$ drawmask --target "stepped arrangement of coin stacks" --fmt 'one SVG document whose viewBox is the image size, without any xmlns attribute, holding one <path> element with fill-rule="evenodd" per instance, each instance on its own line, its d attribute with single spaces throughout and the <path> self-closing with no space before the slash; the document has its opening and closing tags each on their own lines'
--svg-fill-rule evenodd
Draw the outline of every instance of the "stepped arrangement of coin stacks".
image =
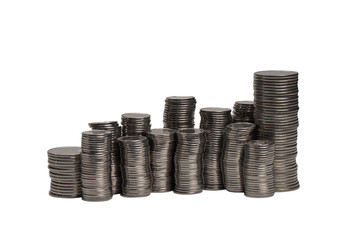
<svg viewBox="0 0 360 240">
<path fill-rule="evenodd" d="M 150 115 L 145 113 L 124 113 L 126 114 L 122 114 L 121 122 L 123 131 L 123 136 L 133 136 L 142 135 L 150 130 L 151 126 L 150 121 L 151 123 Z"/>
<path fill-rule="evenodd" d="M 187 128 L 193 128 L 195 124 L 194 120 L 194 116 L 196 105 L 196 101 L 195 97 L 191 96 L 172 96 L 166 98 L 165 102 L 165 106 L 163 116 L 163 120 L 164 128 L 178 129 Z"/>
<path fill-rule="evenodd" d="M 165 192 L 173 190 L 173 162 L 174 152 L 176 145 L 176 131 L 171 129 L 164 128 L 160 129 L 152 129 L 144 135 L 149 139 L 151 156 L 150 161 L 152 176 L 152 192 Z"/>
<path fill-rule="evenodd" d="M 174 96 L 166 98 L 163 116 L 163 124 L 165 128 L 151 129 L 151 115 L 143 113 L 126 113 L 121 115 L 121 128 L 116 121 L 88 123 L 92 130 L 83 132 L 81 136 L 81 147 L 61 147 L 48 150 L 48 168 L 51 180 L 49 195 L 60 198 L 81 198 L 86 201 L 105 201 L 111 199 L 113 195 L 119 193 L 125 197 L 145 197 L 154 192 L 162 193 L 171 191 L 181 194 L 193 194 L 200 193 L 204 190 L 217 190 L 226 189 L 231 192 L 242 192 L 249 197 L 271 197 L 276 192 L 284 192 L 298 189 L 297 164 L 298 93 L 298 73 L 293 71 L 262 71 L 254 73 L 254 101 L 235 101 L 232 114 L 230 108 L 200 108 L 200 128 L 195 128 L 195 117 L 196 99 L 192 96 Z"/>
<path fill-rule="evenodd" d="M 244 146 L 248 140 L 249 141 L 253 139 L 253 133 L 255 129 L 255 124 L 246 122 L 241 122 L 237 123 L 234 123 L 227 125 L 224 131 L 224 140 L 223 153 L 221 161 L 222 164 L 223 182 L 226 189 L 231 192 L 244 192 L 243 187 L 244 181 L 243 172 Z"/>
<path fill-rule="evenodd" d="M 88 124 L 91 129 L 96 130 L 105 130 L 111 132 L 111 145 L 110 154 L 111 170 L 111 174 L 112 194 L 116 194 L 120 193 L 121 182 L 120 167 L 120 162 L 119 147 L 117 141 L 121 134 L 121 126 L 120 128 L 117 121 L 109 121 L 107 122 L 93 122 Z"/>
<path fill-rule="evenodd" d="M 82 151 L 81 156 L 81 170 L 82 192 L 82 199 L 86 201 L 104 201 L 112 199 L 112 194 L 110 162 L 111 138 L 111 132 L 102 130 L 93 130 L 91 131 L 86 131 L 82 133 L 81 148 Z"/>
<path fill-rule="evenodd" d="M 201 193 L 203 189 L 203 178 L 202 174 L 203 170 L 203 156 L 205 144 L 206 134 L 204 130 L 200 129 L 189 128 L 187 129 L 182 129 L 178 131 L 177 136 L 178 141 L 175 156 L 175 185 L 174 192 L 182 194 L 194 194 Z"/>
<path fill-rule="evenodd" d="M 298 73 L 293 71 L 261 71 L 254 74 L 254 86 L 255 122 L 257 126 L 258 138 L 272 140 L 275 145 L 274 174 L 275 188 L 277 192 L 295 190 L 299 188 L 299 183 L 297 177 L 297 165 L 296 161 L 297 151 L 297 146 L 298 108 Z"/>
<path fill-rule="evenodd" d="M 122 174 L 122 182 L 121 195 L 127 197 L 144 197 L 149 195 L 152 191 L 151 175 L 150 162 L 150 150 L 149 141 L 146 137 L 142 136 L 126 136 L 118 138 L 120 149 L 120 154 Z"/>
<path fill-rule="evenodd" d="M 248 122 L 253 123 L 255 122 L 254 115 L 254 109 L 255 111 L 254 102 L 252 101 L 236 101 L 233 107 L 233 115 L 232 113 L 233 121 L 234 123 L 241 122 Z"/>
<path fill-rule="evenodd" d="M 232 123 L 231 109 L 227 108 L 201 108 L 200 111 L 201 120 L 200 124 L 200 128 L 207 131 L 207 137 L 205 146 L 204 161 L 204 189 L 209 190 L 219 190 L 224 189 L 221 168 L 220 159 L 222 154 L 223 138 L 223 131 L 228 124 Z"/>
<path fill-rule="evenodd" d="M 60 147 L 48 150 L 48 166 L 50 174 L 51 179 L 51 183 L 50 190 L 49 194 L 54 197 L 69 198 L 74 198 L 81 197 L 82 193 L 81 186 L 81 177 L 80 173 L 81 157 L 80 158 L 81 151 L 81 147 Z"/>
<path fill-rule="evenodd" d="M 270 197 L 274 195 L 275 191 L 273 172 L 274 150 L 274 146 L 272 142 L 268 140 L 253 140 L 248 142 L 245 146 L 244 174 L 245 183 L 244 190 L 245 195 L 249 197 Z"/>
</svg>

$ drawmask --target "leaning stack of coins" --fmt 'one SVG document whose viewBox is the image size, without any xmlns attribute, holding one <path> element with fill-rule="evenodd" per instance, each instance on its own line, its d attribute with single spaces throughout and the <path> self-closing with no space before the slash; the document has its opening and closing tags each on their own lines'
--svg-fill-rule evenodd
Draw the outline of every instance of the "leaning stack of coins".
<svg viewBox="0 0 360 240">
<path fill-rule="evenodd" d="M 223 153 L 221 161 L 222 165 L 223 181 L 226 189 L 231 192 L 243 192 L 243 172 L 244 146 L 246 142 L 253 139 L 253 133 L 255 129 L 255 124 L 246 122 L 239 122 L 230 124 L 225 128 L 224 133 L 224 140 Z"/>
<path fill-rule="evenodd" d="M 200 111 L 201 119 L 200 128 L 205 130 L 208 132 L 207 137 L 205 148 L 204 163 L 204 182 L 205 184 L 204 189 L 209 190 L 217 190 L 224 189 L 221 168 L 220 159 L 222 154 L 223 138 L 223 131 L 226 126 L 232 122 L 231 109 L 227 108 L 202 108 Z"/>
<path fill-rule="evenodd" d="M 171 129 L 161 128 L 163 129 L 152 129 L 144 135 L 149 138 L 151 153 L 151 157 L 150 164 L 151 162 L 152 180 L 153 178 L 152 187 L 152 192 L 165 192 L 173 190 L 173 160 L 174 152 L 176 145 L 176 132 Z"/>
<path fill-rule="evenodd" d="M 178 129 L 187 128 L 193 128 L 195 123 L 194 122 L 194 116 L 196 104 L 196 99 L 192 96 L 172 96 L 166 98 L 165 103 L 165 107 L 163 117 L 164 128 Z"/>
<path fill-rule="evenodd" d="M 240 122 L 247 122 L 254 123 L 254 105 L 253 101 L 236 101 L 233 108 L 233 115 L 232 115 L 234 124 L 235 123 Z"/>
<path fill-rule="evenodd" d="M 74 198 L 81 197 L 82 193 L 81 188 L 80 164 L 81 164 L 81 147 L 59 147 L 48 150 L 48 166 L 50 173 L 51 181 L 50 196 L 64 198 Z"/>
<path fill-rule="evenodd" d="M 91 131 L 87 131 L 82 133 L 82 149 L 81 158 L 82 156 L 81 169 L 82 191 L 83 192 L 82 199 L 86 201 L 103 201 L 110 200 L 112 197 L 111 174 L 110 163 L 111 135 L 111 132 L 102 130 L 93 130 Z"/>
<path fill-rule="evenodd" d="M 94 130 L 105 130 L 111 132 L 111 147 L 110 152 L 111 172 L 111 176 L 112 190 L 113 194 L 117 194 L 120 193 L 121 182 L 120 165 L 119 147 L 117 141 L 121 134 L 121 126 L 120 128 L 117 121 L 108 121 L 106 122 L 95 122 L 89 123 L 90 128 Z"/>
<path fill-rule="evenodd" d="M 245 145 L 244 173 L 245 184 L 244 191 L 246 196 L 251 197 L 269 197 L 273 196 L 275 191 L 273 173 L 274 147 L 273 142 L 266 140 L 252 140 Z"/>
<path fill-rule="evenodd" d="M 135 136 L 142 135 L 150 130 L 151 126 L 150 122 L 151 122 L 150 116 L 149 114 L 141 113 L 124 113 L 126 114 L 122 114 L 122 118 L 121 122 L 123 131 L 123 136 Z"/>
<path fill-rule="evenodd" d="M 275 145 L 274 176 L 275 186 L 276 191 L 289 191 L 299 189 L 299 184 L 297 176 L 297 162 L 296 164 L 297 148 L 298 106 L 298 73 L 291 71 L 262 71 L 254 73 L 255 121 L 257 126 L 258 136 L 261 139 L 268 139 L 273 141 Z"/>
<path fill-rule="evenodd" d="M 202 192 L 203 188 L 203 180 L 202 176 L 203 170 L 203 161 L 202 163 L 206 135 L 205 131 L 200 129 L 188 128 L 190 129 L 182 129 L 178 131 L 177 136 L 178 141 L 177 144 L 175 156 L 175 185 L 174 192 L 182 194 L 194 194 Z"/>
<path fill-rule="evenodd" d="M 150 161 L 150 149 L 149 142 L 147 138 L 143 136 L 126 136 L 118 138 L 120 149 L 120 158 L 122 173 L 122 182 L 121 195 L 127 197 L 144 197 L 150 195 L 152 188 L 151 176 Z"/>
</svg>

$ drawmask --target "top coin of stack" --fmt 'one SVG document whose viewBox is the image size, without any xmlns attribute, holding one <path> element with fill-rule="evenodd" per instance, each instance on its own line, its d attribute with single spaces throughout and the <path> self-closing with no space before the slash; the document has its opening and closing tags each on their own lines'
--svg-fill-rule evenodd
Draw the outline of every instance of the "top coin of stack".
<svg viewBox="0 0 360 240">
<path fill-rule="evenodd" d="M 172 96 L 166 98 L 165 103 L 165 107 L 163 117 L 164 128 L 178 129 L 187 128 L 193 128 L 195 124 L 194 123 L 194 116 L 196 105 L 196 101 L 195 97 L 191 96 Z"/>
<path fill-rule="evenodd" d="M 133 136 L 142 135 L 150 130 L 151 126 L 150 122 L 151 122 L 150 116 L 149 114 L 141 113 L 124 113 L 126 114 L 122 114 L 122 118 L 121 122 L 123 131 L 123 136 Z"/>
<path fill-rule="evenodd" d="M 117 140 L 121 135 L 121 126 L 120 128 L 117 121 L 107 121 L 105 122 L 93 122 L 88 124 L 91 129 L 96 130 L 105 130 L 111 132 L 111 147 L 110 152 L 111 172 L 111 176 L 112 188 L 113 194 L 116 194 L 120 193 L 121 184 L 120 163 L 119 147 L 117 141 Z"/>
<path fill-rule="evenodd" d="M 233 108 L 233 115 L 232 115 L 234 124 L 235 123 L 240 122 L 247 122 L 254 123 L 254 105 L 253 101 L 236 101 Z"/>
<path fill-rule="evenodd" d="M 227 108 L 201 108 L 200 112 L 201 117 L 200 128 L 208 131 L 205 147 L 204 160 L 204 182 L 205 184 L 204 189 L 209 190 L 217 190 L 224 189 L 221 168 L 220 159 L 222 154 L 223 138 L 223 131 L 226 126 L 232 122 L 231 109 Z"/>
<path fill-rule="evenodd" d="M 257 126 L 258 136 L 261 139 L 268 139 L 273 141 L 275 145 L 274 176 L 275 186 L 275 191 L 287 191 L 294 190 L 299 188 L 299 183 L 297 177 L 297 166 L 296 162 L 297 148 L 298 106 L 298 73 L 293 71 L 262 71 L 254 73 L 255 121 Z"/>
</svg>

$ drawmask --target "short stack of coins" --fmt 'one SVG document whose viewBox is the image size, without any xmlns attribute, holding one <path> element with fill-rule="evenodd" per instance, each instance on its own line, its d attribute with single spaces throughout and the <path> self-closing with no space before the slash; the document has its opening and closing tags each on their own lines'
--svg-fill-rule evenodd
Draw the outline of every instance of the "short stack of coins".
<svg viewBox="0 0 360 240">
<path fill-rule="evenodd" d="M 232 115 L 234 124 L 235 123 L 240 122 L 248 122 L 253 123 L 255 122 L 254 115 L 254 102 L 252 101 L 236 101 L 233 107 L 233 115 Z"/>
<path fill-rule="evenodd" d="M 122 114 L 121 123 L 122 124 L 123 136 L 135 136 L 142 135 L 150 130 L 151 126 L 151 122 L 150 115 L 145 113 L 124 113 L 126 114 Z"/>
<path fill-rule="evenodd" d="M 174 192 L 181 194 L 194 194 L 201 193 L 203 189 L 203 175 L 202 177 L 203 169 L 203 156 L 206 137 L 206 134 L 204 130 L 198 129 L 188 128 L 190 129 L 182 129 L 178 131 L 177 136 L 177 144 L 175 156 L 175 185 Z"/>
<path fill-rule="evenodd" d="M 50 196 L 64 198 L 74 198 L 81 197 L 82 193 L 81 188 L 81 177 L 80 173 L 81 155 L 81 147 L 59 147 L 48 150 L 48 166 L 51 179 L 51 184 L 49 194 Z"/>
<path fill-rule="evenodd" d="M 109 121 L 105 122 L 95 122 L 89 123 L 89 127 L 94 130 L 105 130 L 111 132 L 111 147 L 110 152 L 111 172 L 111 176 L 112 190 L 113 194 L 116 194 L 120 193 L 121 182 L 120 167 L 120 162 L 119 147 L 117 141 L 117 140 L 121 135 L 121 127 L 119 127 L 119 125 L 117 121 Z"/>
<path fill-rule="evenodd" d="M 297 148 L 298 106 L 298 73 L 293 71 L 262 71 L 254 73 L 255 121 L 257 126 L 258 136 L 261 139 L 268 139 L 274 142 L 275 146 L 274 175 L 275 187 L 276 191 L 289 191 L 299 189 L 299 184 L 297 176 L 297 162 L 296 164 Z"/>
<path fill-rule="evenodd" d="M 120 164 L 122 172 L 122 180 L 121 195 L 127 197 L 144 197 L 149 195 L 152 191 L 151 171 L 150 166 L 150 151 L 149 140 L 144 136 L 126 136 L 118 138 L 120 150 Z"/>
<path fill-rule="evenodd" d="M 205 147 L 204 160 L 204 182 L 205 184 L 204 189 L 209 190 L 217 190 L 224 189 L 221 168 L 220 159 L 222 154 L 223 138 L 223 131 L 226 126 L 232 122 L 231 109 L 227 108 L 201 108 L 200 113 L 201 117 L 200 128 L 207 131 L 207 138 Z"/>
<path fill-rule="evenodd" d="M 255 129 L 255 124 L 246 122 L 239 122 L 230 124 L 225 128 L 224 133 L 224 142 L 222 160 L 221 158 L 223 176 L 223 180 L 226 190 L 233 192 L 243 192 L 244 184 L 243 173 L 244 147 L 247 141 L 253 140 L 253 133 Z"/>
<path fill-rule="evenodd" d="M 165 107 L 163 115 L 163 120 L 164 128 L 178 129 L 187 128 L 193 128 L 195 123 L 194 122 L 194 117 L 196 105 L 196 101 L 195 97 L 191 96 L 172 96 L 166 98 L 165 103 Z"/>
<path fill-rule="evenodd" d="M 152 129 L 144 135 L 149 138 L 150 146 L 151 158 L 150 160 L 152 176 L 152 192 L 165 192 L 173 190 L 173 162 L 174 152 L 176 145 L 176 131 L 171 129 L 161 128 L 163 129 Z"/>
<path fill-rule="evenodd" d="M 104 201 L 112 199 L 111 171 L 110 157 L 111 143 L 111 132 L 102 130 L 93 130 L 91 131 L 87 131 L 82 133 L 82 140 L 81 167 L 82 193 L 82 199 L 86 201 Z"/>
<path fill-rule="evenodd" d="M 275 191 L 273 171 L 274 151 L 274 146 L 272 142 L 267 140 L 253 140 L 248 142 L 245 146 L 244 171 L 244 177 L 245 183 L 244 188 L 244 192 L 247 197 L 270 197 L 274 195 Z"/>
</svg>

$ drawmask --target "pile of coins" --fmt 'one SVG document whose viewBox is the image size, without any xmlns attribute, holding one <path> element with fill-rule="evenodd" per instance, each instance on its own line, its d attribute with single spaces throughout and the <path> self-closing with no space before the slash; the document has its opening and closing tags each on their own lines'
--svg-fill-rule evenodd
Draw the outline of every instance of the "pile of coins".
<svg viewBox="0 0 360 240">
<path fill-rule="evenodd" d="M 106 122 L 93 122 L 88 124 L 91 129 L 96 130 L 105 130 L 111 132 L 111 145 L 110 152 L 111 172 L 111 176 L 112 190 L 113 194 L 117 194 L 120 193 L 121 183 L 120 164 L 119 147 L 117 141 L 117 140 L 121 135 L 121 126 L 120 128 L 117 121 L 108 121 Z"/>
<path fill-rule="evenodd" d="M 274 146 L 272 142 L 267 140 L 254 140 L 248 142 L 245 146 L 244 173 L 245 184 L 244 192 L 247 197 L 270 197 L 274 195 L 275 191 L 273 172 Z"/>
<path fill-rule="evenodd" d="M 81 170 L 82 192 L 82 199 L 86 201 L 103 201 L 110 200 L 112 197 L 111 174 L 110 169 L 110 160 L 111 138 L 111 132 L 102 130 L 93 130 L 91 131 L 87 131 L 82 133 L 81 158 Z"/>
<path fill-rule="evenodd" d="M 187 128 L 193 128 L 195 124 L 194 121 L 194 116 L 196 105 L 196 101 L 195 97 L 189 96 L 173 96 L 171 97 L 167 97 L 165 101 L 165 107 L 163 117 L 164 128 L 178 129 Z"/>
<path fill-rule="evenodd" d="M 80 174 L 81 154 L 81 147 L 60 147 L 48 150 L 48 166 L 50 174 L 51 179 L 51 183 L 50 190 L 49 194 L 54 197 L 67 198 L 74 198 L 81 197 L 82 193 L 81 188 L 81 178 Z"/>
<path fill-rule="evenodd" d="M 263 71 L 254 73 L 255 121 L 257 126 L 259 139 L 267 139 L 273 141 L 275 145 L 274 176 L 275 186 L 276 191 L 291 191 L 299 188 L 299 183 L 297 177 L 297 162 L 296 164 L 297 148 L 298 106 L 298 73 L 291 71 Z"/>
<path fill-rule="evenodd" d="M 204 160 L 204 189 L 209 190 L 217 190 L 224 189 L 221 168 L 220 159 L 222 154 L 223 136 L 223 131 L 226 126 L 232 122 L 231 109 L 227 108 L 202 108 L 200 111 L 201 120 L 200 124 L 200 128 L 207 131 L 207 139 L 205 147 Z"/>
<path fill-rule="evenodd" d="M 244 147 L 247 141 L 253 140 L 253 133 L 255 129 L 255 124 L 246 122 L 240 122 L 238 123 L 234 123 L 227 125 L 224 131 L 224 142 L 222 160 L 221 158 L 223 177 L 223 182 L 227 190 L 231 192 L 243 192 L 243 183 L 244 185 L 243 173 Z"/>
<path fill-rule="evenodd" d="M 149 114 L 141 113 L 124 113 L 126 114 L 122 114 L 121 123 L 122 124 L 123 136 L 135 136 L 142 135 L 150 130 L 151 126 L 150 122 L 151 122 L 150 116 Z"/>
<path fill-rule="evenodd" d="M 127 197 L 144 197 L 150 195 L 152 188 L 151 178 L 150 159 L 150 149 L 149 142 L 147 138 L 143 136 L 126 136 L 118 138 L 120 149 L 120 160 L 122 172 L 122 182 L 121 195 Z"/>
<path fill-rule="evenodd" d="M 152 129 L 144 135 L 149 138 L 150 146 L 151 157 L 150 161 L 152 174 L 152 192 L 165 192 L 173 190 L 173 160 L 174 152 L 176 145 L 176 132 L 173 130 L 164 128 L 162 129 Z"/>
<path fill-rule="evenodd" d="M 255 122 L 254 117 L 254 102 L 252 101 L 236 101 L 233 107 L 233 112 L 232 116 L 233 120 L 234 123 L 241 122 L 248 122 L 253 123 Z"/>
<path fill-rule="evenodd" d="M 174 174 L 175 178 L 175 185 L 174 192 L 182 194 L 194 194 L 202 192 L 203 188 L 203 180 L 202 176 L 203 168 L 203 163 L 202 161 L 206 137 L 204 130 L 198 129 L 188 128 L 190 129 L 182 129 L 178 131 L 177 136 L 178 141 L 177 144 L 175 156 L 175 170 Z"/>
</svg>

